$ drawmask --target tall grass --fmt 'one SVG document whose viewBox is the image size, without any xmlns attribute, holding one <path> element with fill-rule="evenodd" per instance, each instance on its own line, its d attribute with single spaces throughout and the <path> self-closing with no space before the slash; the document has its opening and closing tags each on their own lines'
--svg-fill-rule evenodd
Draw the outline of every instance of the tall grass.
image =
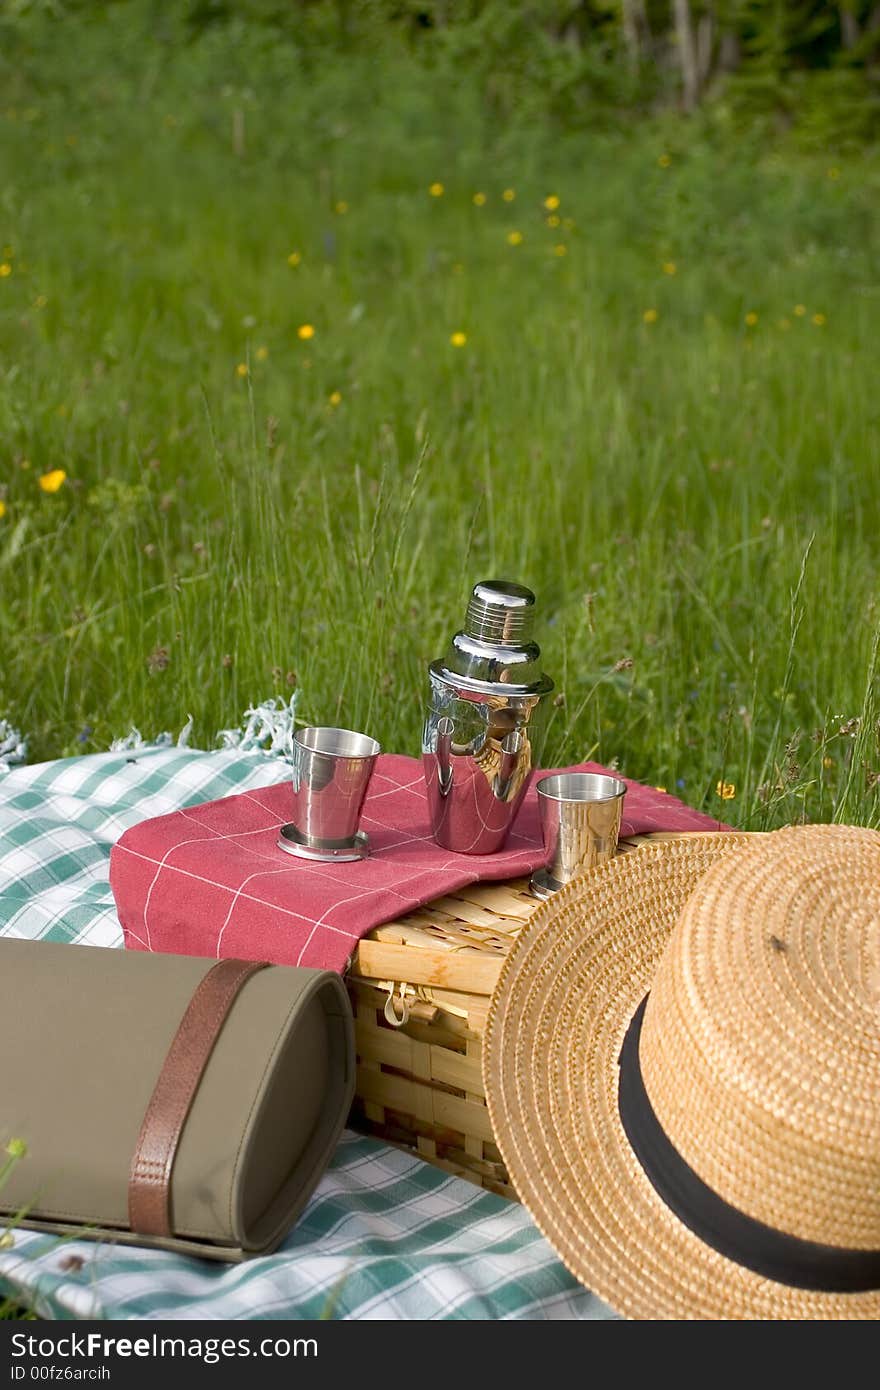
<svg viewBox="0 0 880 1390">
<path fill-rule="evenodd" d="M 0 1191 L 15 1166 L 26 1154 L 26 1147 L 21 1140 L 13 1139 L 0 1152 Z M 0 1320 L 34 1319 L 35 1314 L 8 1298 L 0 1296 Z M 21 1210 L 5 1220 L 0 1220 L 0 1250 L 7 1249 L 14 1245 L 14 1226 L 25 1216 L 25 1211 Z"/>
<path fill-rule="evenodd" d="M 391 52 L 300 68 L 292 52 L 265 48 L 246 31 L 219 31 L 188 47 L 135 28 L 150 11 L 123 6 L 104 19 L 33 30 L 28 44 L 4 50 L 0 120 L 0 324 L 0 712 L 30 732 L 34 757 L 95 750 L 136 721 L 144 731 L 178 727 L 191 712 L 203 744 L 253 700 L 299 685 L 303 719 L 368 728 L 389 748 L 417 751 L 427 662 L 441 651 L 475 579 L 501 574 L 532 584 L 542 604 L 540 640 L 559 691 L 547 756 L 556 763 L 591 755 L 753 828 L 803 818 L 877 822 L 876 634 L 878 630 L 877 157 L 807 160 L 716 138 L 695 123 L 659 125 L 627 137 L 494 125 L 455 72 L 416 73 Z M 68 476 L 56 494 L 42 493 L 38 477 L 60 467 Z"/>
</svg>

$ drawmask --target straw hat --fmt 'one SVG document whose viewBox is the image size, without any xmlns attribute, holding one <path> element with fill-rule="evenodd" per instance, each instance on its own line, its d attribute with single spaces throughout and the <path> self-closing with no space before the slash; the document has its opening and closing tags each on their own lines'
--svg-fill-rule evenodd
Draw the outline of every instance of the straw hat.
<svg viewBox="0 0 880 1390">
<path fill-rule="evenodd" d="M 877 1318 L 880 1314 L 880 832 L 845 827 L 805 826 L 762 835 L 708 834 L 645 846 L 570 884 L 535 912 L 507 958 L 488 1015 L 483 1075 L 494 1134 L 519 1195 L 570 1271 L 622 1314 L 642 1318 Z"/>
</svg>

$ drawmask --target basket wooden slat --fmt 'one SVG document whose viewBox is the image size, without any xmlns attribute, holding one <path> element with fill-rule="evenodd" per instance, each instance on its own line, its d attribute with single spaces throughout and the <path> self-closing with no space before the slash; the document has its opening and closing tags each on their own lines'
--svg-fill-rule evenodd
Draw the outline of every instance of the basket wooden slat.
<svg viewBox="0 0 880 1390">
<path fill-rule="evenodd" d="M 466 947 L 459 952 L 448 948 L 416 947 L 414 943 L 396 944 L 366 940 L 360 944 L 353 967 L 359 973 L 368 977 L 404 980 L 413 985 L 422 984 L 462 991 L 491 994 L 499 975 L 503 958 L 500 952 L 495 957 Z"/>
<path fill-rule="evenodd" d="M 492 1134 L 481 1076 L 482 1042 L 490 1000 L 506 955 L 523 925 L 540 904 L 529 893 L 527 879 L 471 885 L 371 931 L 359 944 L 352 961 L 348 983 L 355 1012 L 358 1061 L 353 1123 L 393 1143 L 399 1144 L 444 1169 L 509 1198 L 516 1198 Z M 405 1023 L 393 1027 L 385 1013 L 392 994 L 395 1017 L 400 1018 L 405 1004 Z M 621 852 L 630 852 L 651 835 L 621 841 Z"/>
<path fill-rule="evenodd" d="M 358 1063 L 354 1121 L 361 1126 L 424 1157 L 441 1168 L 511 1198 L 515 1197 L 493 1138 L 482 1086 L 481 1047 L 489 1001 L 511 942 L 537 906 L 525 880 L 471 886 L 374 930 L 360 943 L 351 965 L 349 985 L 355 1010 Z M 405 1002 L 407 1018 L 401 1027 L 388 1023 L 385 1008 L 393 992 L 394 1015 L 400 1017 Z"/>
</svg>

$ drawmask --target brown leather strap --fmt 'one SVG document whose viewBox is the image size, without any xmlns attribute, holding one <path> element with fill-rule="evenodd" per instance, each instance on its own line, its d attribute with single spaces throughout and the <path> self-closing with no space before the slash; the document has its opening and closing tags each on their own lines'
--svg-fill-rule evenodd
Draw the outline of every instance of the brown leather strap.
<svg viewBox="0 0 880 1390">
<path fill-rule="evenodd" d="M 219 962 L 208 971 L 194 992 L 167 1053 L 143 1120 L 131 1165 L 128 1192 L 129 1221 L 131 1232 L 154 1236 L 170 1236 L 170 1181 L 178 1144 L 201 1078 L 234 1000 L 249 977 L 268 963 L 228 959 Z"/>
</svg>

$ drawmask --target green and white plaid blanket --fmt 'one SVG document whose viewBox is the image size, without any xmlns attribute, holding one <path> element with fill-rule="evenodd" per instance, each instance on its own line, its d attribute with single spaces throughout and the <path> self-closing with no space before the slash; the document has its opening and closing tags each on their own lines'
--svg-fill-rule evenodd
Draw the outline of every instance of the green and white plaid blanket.
<svg viewBox="0 0 880 1390">
<path fill-rule="evenodd" d="M 15 1230 L 13 1245 L 0 1251 L 0 1291 L 53 1318 L 301 1319 L 320 1318 L 610 1318 L 611 1310 L 573 1281 L 523 1210 L 390 1147 L 349 1133 L 304 1214 L 278 1253 L 231 1268 L 163 1252 L 73 1241 Z M 233 750 L 210 753 L 164 746 L 90 756 L 0 771 L 0 935 L 121 948 L 122 937 L 108 880 L 110 847 L 123 831 L 139 820 L 227 794 L 284 780 L 290 770 L 279 760 Z"/>
</svg>

